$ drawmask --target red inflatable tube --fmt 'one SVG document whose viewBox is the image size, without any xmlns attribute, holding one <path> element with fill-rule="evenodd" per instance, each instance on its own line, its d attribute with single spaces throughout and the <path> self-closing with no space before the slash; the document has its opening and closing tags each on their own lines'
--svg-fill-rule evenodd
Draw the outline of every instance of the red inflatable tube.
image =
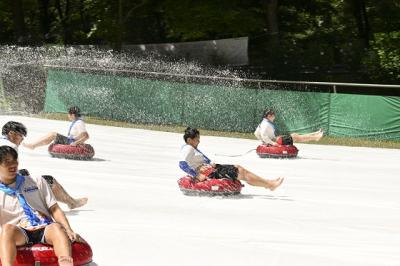
<svg viewBox="0 0 400 266">
<path fill-rule="evenodd" d="M 81 160 L 87 160 L 92 159 L 95 153 L 93 148 L 91 145 L 87 144 L 82 144 L 74 146 L 70 145 L 56 144 L 51 144 L 48 148 L 49 153 L 53 157 L 70 159 Z"/>
<path fill-rule="evenodd" d="M 209 196 L 220 195 L 225 195 L 223 196 L 240 194 L 241 190 L 243 186 L 239 180 L 223 179 L 208 179 L 203 181 L 199 181 L 189 176 L 185 176 L 178 180 L 178 184 L 181 191 L 186 195 L 205 195 Z"/>
<path fill-rule="evenodd" d="M 45 245 L 41 244 L 36 244 L 32 246 L 23 246 L 17 248 L 17 254 L 16 259 L 13 265 L 16 266 L 58 266 L 58 259 L 55 254 L 52 246 Z M 93 254 L 90 246 L 86 243 L 82 243 L 74 242 L 72 245 L 72 255 L 74 262 L 74 266 L 78 266 L 85 265 L 89 264 L 92 260 Z"/>
<path fill-rule="evenodd" d="M 262 144 L 257 147 L 256 152 L 261 158 L 292 158 L 296 157 L 298 153 L 298 149 L 293 145 L 283 145 L 275 146 Z"/>
</svg>

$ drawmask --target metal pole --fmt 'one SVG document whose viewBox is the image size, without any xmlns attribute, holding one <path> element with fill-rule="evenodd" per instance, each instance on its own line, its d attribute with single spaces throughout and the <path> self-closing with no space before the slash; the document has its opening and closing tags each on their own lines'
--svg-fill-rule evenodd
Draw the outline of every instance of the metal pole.
<svg viewBox="0 0 400 266">
<path fill-rule="evenodd" d="M 62 66 L 60 65 L 44 65 L 44 67 L 58 69 L 66 69 L 86 71 L 113 72 L 127 73 L 136 74 L 145 74 L 157 76 L 180 77 L 185 77 L 190 78 L 219 80 L 248 82 L 257 83 L 280 84 L 286 84 L 309 85 L 333 86 L 334 92 L 336 92 L 336 86 L 357 87 L 366 87 L 387 88 L 400 89 L 400 85 L 380 84 L 374 84 L 352 83 L 317 82 L 297 81 L 273 80 L 266 80 L 252 79 L 238 78 L 222 77 L 214 76 L 194 75 L 190 75 L 171 73 L 167 73 L 151 71 L 130 70 L 116 69 L 107 68 L 85 67 Z"/>
</svg>

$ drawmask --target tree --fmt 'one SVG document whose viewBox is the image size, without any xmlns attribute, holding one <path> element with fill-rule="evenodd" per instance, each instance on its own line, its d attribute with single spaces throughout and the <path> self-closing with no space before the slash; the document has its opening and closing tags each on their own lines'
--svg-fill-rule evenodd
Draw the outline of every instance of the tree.
<svg viewBox="0 0 400 266">
<path fill-rule="evenodd" d="M 356 21 L 358 32 L 359 37 L 363 40 L 364 44 L 365 47 L 369 47 L 369 43 L 371 36 L 371 32 L 368 15 L 367 13 L 366 4 L 364 0 L 352 0 L 348 2 L 350 3 L 349 4 Z"/>
<path fill-rule="evenodd" d="M 24 9 L 22 0 L 9 0 L 9 4 L 12 8 L 12 16 L 14 24 L 14 31 L 16 42 L 19 44 L 25 44 L 27 40 L 25 22 Z"/>
<path fill-rule="evenodd" d="M 69 22 L 70 22 L 70 0 L 63 0 L 63 4 L 60 0 L 55 0 L 55 6 L 58 13 L 58 17 L 59 17 L 62 27 L 63 35 L 62 33 L 63 39 L 63 43 L 66 44 L 70 44 L 73 42 L 72 41 Z"/>
<path fill-rule="evenodd" d="M 187 0 L 176 1 L 170 0 L 24 0 L 0 0 L 0 42 L 9 44 L 34 45 L 46 43 L 71 45 L 78 44 L 107 45 L 120 51 L 124 44 L 193 41 L 250 36 L 251 63 L 267 69 L 269 78 L 318 79 L 348 81 L 362 81 L 371 78 L 375 81 L 393 80 L 398 70 L 398 34 L 400 27 L 400 2 L 396 0 L 383 0 L 379 1 L 365 0 L 311 0 L 307 1 L 299 0 L 284 1 L 272 0 L 205 0 L 201 1 Z M 341 77 L 328 74 L 336 72 L 349 73 Z M 311 73 L 304 77 L 302 73 Z"/>
<path fill-rule="evenodd" d="M 208 0 L 200 1 L 182 0 L 177 6 L 176 1 L 170 0 L 166 0 L 163 4 L 164 15 L 166 36 L 171 40 L 180 41 L 188 41 L 201 40 L 247 36 L 252 33 L 259 32 L 265 27 L 265 12 L 257 1 L 251 0 L 247 1 L 233 0 L 226 0 L 218 1 Z"/>
<path fill-rule="evenodd" d="M 45 42 L 50 42 L 53 40 L 50 38 L 51 22 L 51 18 L 49 12 L 49 8 L 50 0 L 37 0 L 38 6 L 39 6 L 40 16 L 40 26 L 42 35 Z"/>
<path fill-rule="evenodd" d="M 278 0 L 263 0 L 265 1 L 266 13 L 266 18 L 267 32 L 270 36 L 274 43 L 277 44 L 278 40 L 279 40 L 278 36 L 279 32 L 278 19 Z"/>
</svg>

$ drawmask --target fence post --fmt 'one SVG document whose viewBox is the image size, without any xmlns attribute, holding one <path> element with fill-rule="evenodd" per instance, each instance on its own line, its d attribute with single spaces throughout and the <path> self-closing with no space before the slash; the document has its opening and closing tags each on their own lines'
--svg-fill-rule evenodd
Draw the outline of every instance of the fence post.
<svg viewBox="0 0 400 266">
<path fill-rule="evenodd" d="M 2 79 L 0 76 L 0 110 L 3 111 L 10 111 L 11 109 L 4 92 Z"/>
<path fill-rule="evenodd" d="M 185 100 L 186 91 L 188 84 L 188 78 L 186 75 L 184 78 L 184 82 L 185 86 L 183 86 L 181 96 L 181 125 L 184 126 L 185 126 L 184 119 L 184 115 L 185 105 L 186 101 Z"/>
</svg>

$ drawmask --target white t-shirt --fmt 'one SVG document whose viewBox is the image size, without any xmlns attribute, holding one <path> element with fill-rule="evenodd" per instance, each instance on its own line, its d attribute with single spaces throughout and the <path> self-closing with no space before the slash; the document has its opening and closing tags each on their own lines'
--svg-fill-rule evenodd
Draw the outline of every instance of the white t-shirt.
<svg viewBox="0 0 400 266">
<path fill-rule="evenodd" d="M 42 177 L 38 178 L 34 178 L 27 176 L 25 177 L 25 181 L 21 186 L 20 190 L 25 199 L 32 209 L 38 212 L 41 216 L 51 217 L 49 210 L 53 205 L 57 203 L 54 195 L 46 181 Z M 0 230 L 3 224 L 11 224 L 18 225 L 22 227 L 28 228 L 25 213 L 16 196 L 11 196 L 0 190 Z M 16 183 L 15 182 L 8 187 L 15 187 Z"/>
<path fill-rule="evenodd" d="M 83 120 L 77 120 L 73 125 L 70 131 L 70 135 L 67 137 L 71 137 L 76 140 L 78 136 L 82 133 L 87 132 L 85 124 Z"/>
<path fill-rule="evenodd" d="M 182 146 L 181 151 L 181 161 L 186 161 L 191 168 L 197 171 L 197 169 L 201 166 L 205 164 L 209 164 L 211 163 L 201 152 L 197 150 L 193 147 L 190 145 L 186 144 Z"/>
<path fill-rule="evenodd" d="M 264 118 L 260 124 L 259 124 L 254 133 L 255 137 L 264 143 L 267 144 L 273 144 L 273 143 L 276 139 L 275 132 L 275 128 L 273 124 L 268 119 Z"/>
<path fill-rule="evenodd" d="M 0 146 L 9 146 L 13 148 L 18 152 L 18 146 L 10 141 L 9 141 L 7 137 L 3 135 L 3 136 L 0 137 Z"/>
</svg>

